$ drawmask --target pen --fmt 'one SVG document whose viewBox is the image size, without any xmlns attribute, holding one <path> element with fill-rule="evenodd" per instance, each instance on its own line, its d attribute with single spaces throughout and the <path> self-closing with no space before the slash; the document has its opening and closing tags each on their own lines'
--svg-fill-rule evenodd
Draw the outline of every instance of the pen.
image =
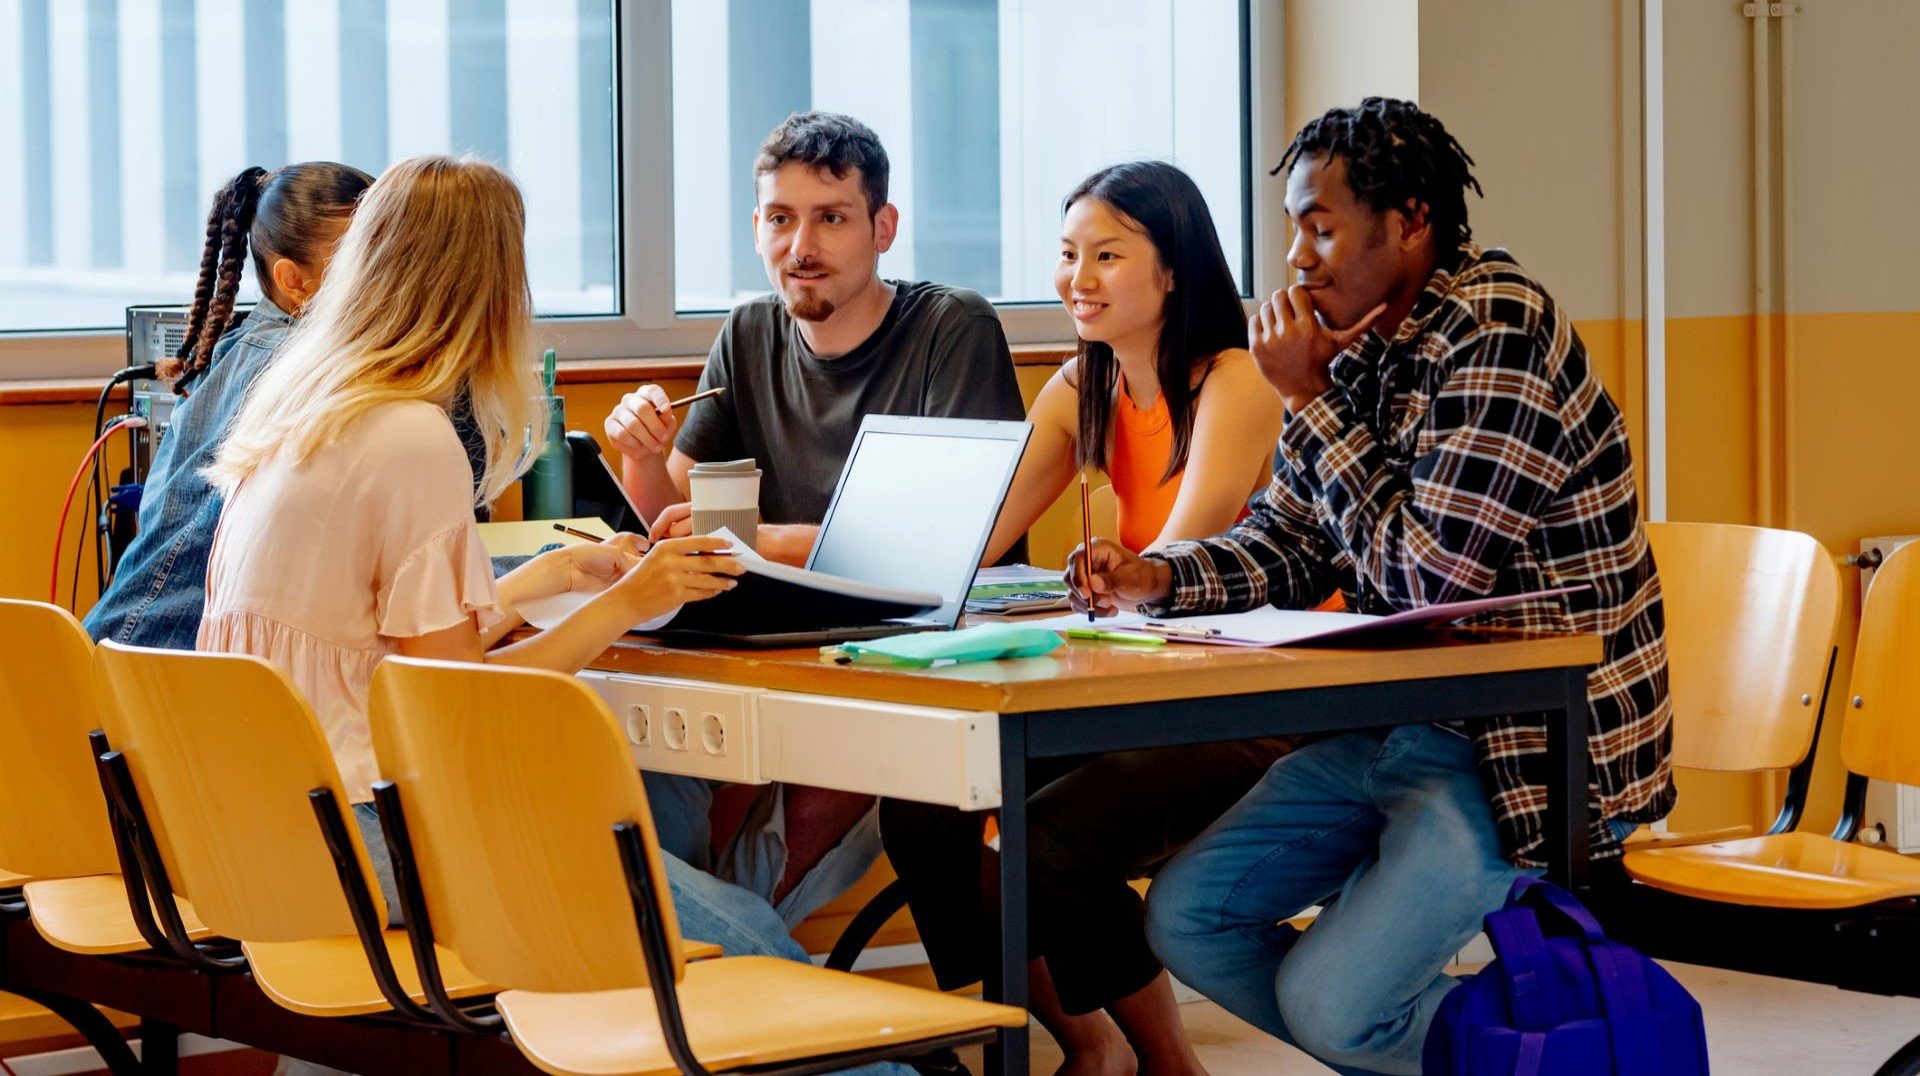
<svg viewBox="0 0 1920 1076">
<path fill-rule="evenodd" d="M 604 542 L 604 539 L 596 535 L 557 522 L 552 525 L 554 529 L 574 537 L 597 543 Z"/>
<path fill-rule="evenodd" d="M 1090 626 L 1095 620 L 1093 596 L 1091 590 L 1091 527 L 1090 496 L 1085 467 L 1079 468 L 1079 490 L 1083 543 L 1082 572 L 1088 606 L 1087 616 Z"/>
<path fill-rule="evenodd" d="M 669 411 L 687 405 L 721 395 L 727 390 L 722 386 L 705 390 L 671 402 L 658 410 L 663 411 Z"/>
<path fill-rule="evenodd" d="M 1165 644 L 1167 640 L 1157 635 L 1093 628 L 1070 627 L 1063 630 L 1067 638 L 1152 646 L 1160 646 Z"/>
<path fill-rule="evenodd" d="M 1203 639 L 1217 637 L 1222 633 L 1218 628 L 1202 628 L 1182 625 L 1158 623 L 1145 624 L 1141 630 L 1170 638 L 1190 638 Z"/>
</svg>

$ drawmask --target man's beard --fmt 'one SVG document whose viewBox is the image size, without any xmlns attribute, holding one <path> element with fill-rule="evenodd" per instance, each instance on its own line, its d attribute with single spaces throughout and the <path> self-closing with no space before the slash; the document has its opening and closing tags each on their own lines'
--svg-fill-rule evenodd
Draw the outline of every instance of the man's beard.
<svg viewBox="0 0 1920 1076">
<path fill-rule="evenodd" d="M 786 305 L 790 315 L 797 319 L 812 322 L 822 322 L 830 318 L 836 311 L 836 306 L 832 300 L 816 296 L 807 295 L 796 299 L 785 299 Z"/>
</svg>

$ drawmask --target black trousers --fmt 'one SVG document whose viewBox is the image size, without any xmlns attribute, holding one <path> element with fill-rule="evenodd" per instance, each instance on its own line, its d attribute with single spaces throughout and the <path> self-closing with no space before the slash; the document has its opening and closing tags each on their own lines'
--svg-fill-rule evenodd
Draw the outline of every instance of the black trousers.
<svg viewBox="0 0 1920 1076">
<path fill-rule="evenodd" d="M 1163 969 L 1145 942 L 1143 904 L 1128 880 L 1148 876 L 1238 801 L 1291 746 L 1289 739 L 1264 739 L 1107 753 L 1086 758 L 1035 760 L 1029 772 L 1028 831 L 1032 952 L 1046 958 L 1062 1007 L 1070 1014 L 1092 1013 L 1148 985 Z M 998 856 L 983 845 L 986 813 L 906 801 L 882 800 L 879 819 L 886 852 L 907 889 L 912 914 L 941 989 L 953 990 L 982 979 L 998 964 Z"/>
</svg>

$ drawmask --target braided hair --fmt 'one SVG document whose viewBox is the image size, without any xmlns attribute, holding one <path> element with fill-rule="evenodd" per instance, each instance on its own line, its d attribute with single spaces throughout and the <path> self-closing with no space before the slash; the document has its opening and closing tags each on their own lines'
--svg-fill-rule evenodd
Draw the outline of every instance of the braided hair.
<svg viewBox="0 0 1920 1076">
<path fill-rule="evenodd" d="M 1408 101 L 1368 96 L 1357 108 L 1331 110 L 1307 124 L 1297 133 L 1270 174 L 1279 175 L 1303 159 L 1338 156 L 1347 163 L 1347 181 L 1356 198 L 1378 214 L 1393 208 L 1405 212 L 1411 205 L 1424 206 L 1439 250 L 1444 254 L 1472 238 L 1464 196 L 1467 188 L 1484 197 L 1480 184 L 1470 171 L 1474 161 L 1440 121 Z"/>
<path fill-rule="evenodd" d="M 272 260 L 283 257 L 308 267 L 324 262 L 322 245 L 332 237 L 334 223 L 349 216 L 359 196 L 372 182 L 372 177 L 357 168 L 330 162 L 305 162 L 269 171 L 255 166 L 241 172 L 216 192 L 206 228 L 206 240 L 184 340 L 173 358 L 161 364 L 159 375 L 175 381 L 176 391 L 183 393 L 192 379 L 206 370 L 218 341 L 233 326 L 236 302 L 249 250 L 260 289 L 285 308 L 285 298 L 275 294 L 271 274 Z"/>
<path fill-rule="evenodd" d="M 247 247 L 248 236 L 258 204 L 261 178 L 266 174 L 264 168 L 248 167 L 217 191 L 207 222 L 206 240 L 185 335 L 173 359 L 161 365 L 160 376 L 182 380 L 205 369 L 214 345 L 229 326 Z"/>
</svg>

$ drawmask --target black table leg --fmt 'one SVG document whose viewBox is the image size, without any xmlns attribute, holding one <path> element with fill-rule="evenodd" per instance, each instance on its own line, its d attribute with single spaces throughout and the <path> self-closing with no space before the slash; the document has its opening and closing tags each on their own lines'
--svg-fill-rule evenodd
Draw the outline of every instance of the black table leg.
<svg viewBox="0 0 1920 1076">
<path fill-rule="evenodd" d="M 175 1025 L 159 1020 L 141 1019 L 138 1032 L 141 1043 L 141 1068 L 145 1076 L 174 1076 L 178 1071 L 178 1040 L 179 1030 Z"/>
<path fill-rule="evenodd" d="M 1586 668 L 1567 670 L 1565 703 L 1560 711 L 1549 713 L 1547 722 L 1549 771 L 1555 778 L 1549 781 L 1545 831 L 1548 880 L 1569 889 L 1583 887 L 1587 882 L 1588 842 L 1587 796 L 1589 751 L 1587 740 L 1589 707 Z"/>
<path fill-rule="evenodd" d="M 1021 715 L 1002 715 L 999 728 L 1001 768 L 1000 849 L 1001 942 L 996 983 L 991 977 L 984 986 L 987 1000 L 1023 1007 L 1027 1004 L 1027 973 L 1028 955 L 1026 803 L 1027 795 L 1026 718 Z M 1027 1076 L 1029 1063 L 1029 1033 L 1026 1027 L 1004 1029 L 985 1051 L 986 1076 Z"/>
</svg>

